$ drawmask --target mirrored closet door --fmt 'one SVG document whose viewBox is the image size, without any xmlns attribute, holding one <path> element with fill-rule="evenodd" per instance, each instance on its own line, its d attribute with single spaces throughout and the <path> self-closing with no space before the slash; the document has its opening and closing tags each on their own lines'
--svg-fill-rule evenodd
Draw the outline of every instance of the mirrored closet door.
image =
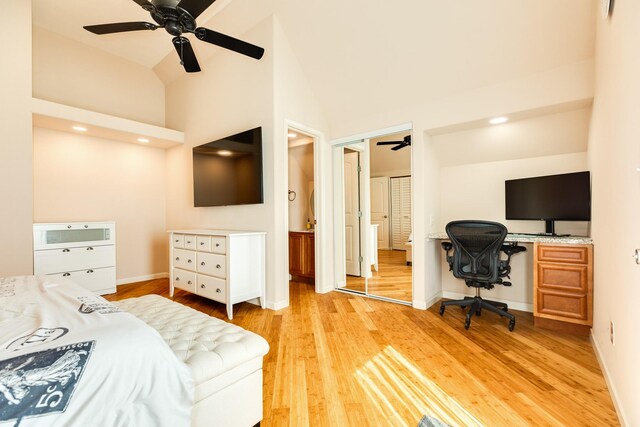
<svg viewBox="0 0 640 427">
<path fill-rule="evenodd" d="M 403 303 L 412 303 L 412 186 L 411 161 L 411 130 L 403 132 L 379 136 L 334 147 L 333 157 L 334 173 L 334 202 L 336 285 L 338 289 Z"/>
</svg>

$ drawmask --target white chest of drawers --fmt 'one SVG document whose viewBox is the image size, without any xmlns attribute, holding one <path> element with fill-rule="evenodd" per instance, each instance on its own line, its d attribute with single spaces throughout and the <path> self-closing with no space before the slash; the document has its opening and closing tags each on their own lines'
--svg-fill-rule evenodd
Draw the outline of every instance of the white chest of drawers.
<svg viewBox="0 0 640 427">
<path fill-rule="evenodd" d="M 83 223 L 41 223 L 33 225 L 34 247 L 34 275 L 47 275 L 67 278 L 86 288 L 98 294 L 114 293 L 116 289 L 116 271 L 115 222 L 85 222 Z"/>
<path fill-rule="evenodd" d="M 228 318 L 233 319 L 233 304 L 259 298 L 261 307 L 265 308 L 265 232 L 234 231 L 224 230 L 170 230 L 170 266 L 171 270 L 170 293 L 172 298 L 176 288 L 190 292 L 221 303 L 226 304 Z"/>
</svg>

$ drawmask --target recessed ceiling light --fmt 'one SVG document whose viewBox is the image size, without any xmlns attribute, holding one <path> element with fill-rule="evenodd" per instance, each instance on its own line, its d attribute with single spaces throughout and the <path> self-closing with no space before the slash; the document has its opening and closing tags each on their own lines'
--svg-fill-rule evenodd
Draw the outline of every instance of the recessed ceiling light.
<svg viewBox="0 0 640 427">
<path fill-rule="evenodd" d="M 141 137 L 142 138 L 138 138 L 137 141 L 141 143 L 149 143 L 150 141 L 149 139 Z"/>
<path fill-rule="evenodd" d="M 489 121 L 490 124 L 494 125 L 506 123 L 508 120 L 508 118 L 503 116 L 504 117 L 497 117 L 490 120 Z"/>
<path fill-rule="evenodd" d="M 288 137 L 290 138 L 294 138 L 298 136 L 296 135 L 298 134 L 292 132 L 288 133 Z"/>
<path fill-rule="evenodd" d="M 217 155 L 226 156 L 231 156 L 232 154 L 232 152 L 227 150 L 221 150 L 217 152 L 219 154 Z"/>
<path fill-rule="evenodd" d="M 86 132 L 87 130 L 87 128 L 80 126 L 73 126 L 72 129 L 79 132 Z"/>
</svg>

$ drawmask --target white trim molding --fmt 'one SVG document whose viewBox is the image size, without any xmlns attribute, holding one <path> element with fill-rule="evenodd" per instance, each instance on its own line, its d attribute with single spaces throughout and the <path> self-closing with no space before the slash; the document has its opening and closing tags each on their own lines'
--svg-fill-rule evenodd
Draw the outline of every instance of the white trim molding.
<svg viewBox="0 0 640 427">
<path fill-rule="evenodd" d="M 277 311 L 285 308 L 289 306 L 289 301 L 287 300 L 283 300 L 275 302 L 271 301 L 267 301 L 266 304 L 266 308 Z"/>
<path fill-rule="evenodd" d="M 156 273 L 147 275 L 125 278 L 119 279 L 115 282 L 117 286 L 128 284 L 145 281 L 158 279 L 169 278 L 169 272 L 163 272 L 161 273 Z"/>
<path fill-rule="evenodd" d="M 510 309 L 512 309 L 529 312 L 533 312 L 533 304 L 531 304 L 520 302 L 501 299 L 493 299 L 497 301 L 502 302 L 508 305 Z M 467 296 L 472 297 L 474 296 L 461 293 L 449 291 L 442 291 L 442 298 L 453 299 L 462 299 Z"/>
<path fill-rule="evenodd" d="M 620 422 L 621 426 L 625 427 L 630 425 L 627 421 L 625 413 L 622 406 L 615 386 L 612 380 L 609 370 L 604 362 L 604 358 L 601 351 L 592 329 L 591 332 L 590 339 L 595 352 L 596 357 L 598 361 L 611 397 Z"/>
</svg>

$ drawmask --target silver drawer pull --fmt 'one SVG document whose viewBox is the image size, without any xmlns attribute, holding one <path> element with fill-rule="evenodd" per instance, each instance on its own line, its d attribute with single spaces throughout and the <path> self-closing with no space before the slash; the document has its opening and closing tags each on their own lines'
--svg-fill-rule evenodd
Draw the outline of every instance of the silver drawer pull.
<svg viewBox="0 0 640 427">
<path fill-rule="evenodd" d="M 91 269 L 90 269 L 86 271 L 88 272 L 86 273 L 92 273 L 95 271 Z"/>
<path fill-rule="evenodd" d="M 201 266 L 205 266 L 205 262 L 201 262 Z"/>
<path fill-rule="evenodd" d="M 95 249 L 92 247 L 87 247 L 88 252 L 89 251 L 93 251 Z"/>
<path fill-rule="evenodd" d="M 70 273 L 65 273 L 64 272 L 63 277 L 69 277 L 70 275 Z"/>
<path fill-rule="evenodd" d="M 205 285 L 203 283 L 201 286 L 202 289 L 205 289 Z"/>
<path fill-rule="evenodd" d="M 219 288 L 217 288 L 216 291 L 218 293 L 222 293 L 222 290 Z"/>
<path fill-rule="evenodd" d="M 68 225 L 67 228 L 70 229 L 73 227 L 70 225 Z"/>
<path fill-rule="evenodd" d="M 70 249 L 66 249 L 66 248 L 61 251 L 65 253 L 71 252 L 70 251 Z"/>
<path fill-rule="evenodd" d="M 190 259 L 189 258 L 187 262 L 189 263 L 192 263 L 192 260 Z"/>
<path fill-rule="evenodd" d="M 87 229 L 88 227 L 88 225 L 84 225 L 84 228 Z"/>
<path fill-rule="evenodd" d="M 216 267 L 217 269 L 221 269 L 221 265 L 219 264 L 217 264 Z"/>
</svg>

